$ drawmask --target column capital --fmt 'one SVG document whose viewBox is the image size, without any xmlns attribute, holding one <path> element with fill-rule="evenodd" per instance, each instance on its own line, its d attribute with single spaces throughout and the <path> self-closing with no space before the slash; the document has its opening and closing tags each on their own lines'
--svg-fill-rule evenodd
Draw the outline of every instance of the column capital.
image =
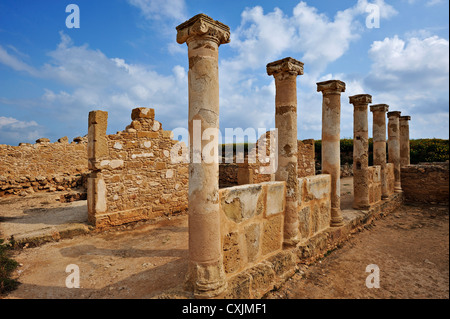
<svg viewBox="0 0 450 319">
<path fill-rule="evenodd" d="M 325 81 L 316 83 L 317 85 L 317 92 L 321 91 L 324 95 L 327 94 L 339 94 L 343 92 L 345 92 L 346 87 L 344 82 L 339 80 L 327 80 L 329 81 Z"/>
<path fill-rule="evenodd" d="M 349 103 L 355 105 L 353 106 L 362 105 L 367 105 L 372 102 L 372 96 L 368 94 L 357 94 L 359 95 L 354 95 L 349 97 Z"/>
<path fill-rule="evenodd" d="M 303 75 L 303 67 L 305 65 L 301 62 L 297 60 L 290 57 L 289 57 L 269 63 L 266 66 L 267 73 L 269 76 L 272 75 L 276 76 L 277 74 L 282 73 L 286 73 L 297 76 L 298 75 Z"/>
<path fill-rule="evenodd" d="M 399 119 L 401 121 L 407 121 L 411 120 L 411 117 L 406 115 L 407 116 L 400 116 Z"/>
<path fill-rule="evenodd" d="M 398 117 L 399 119 L 401 112 L 402 111 L 390 111 L 392 112 L 388 112 L 387 115 L 388 119 L 390 117 Z"/>
<path fill-rule="evenodd" d="M 192 38 L 199 37 L 203 37 L 211 39 L 217 42 L 218 45 L 228 43 L 230 42 L 230 28 L 226 25 L 218 21 L 214 20 L 208 16 L 202 13 L 195 16 L 176 27 L 177 33 L 177 43 L 182 44 L 185 42 L 189 42 Z"/>
<path fill-rule="evenodd" d="M 370 106 L 370 111 L 373 112 L 388 112 L 389 108 L 389 105 L 385 104 L 375 104 Z"/>
</svg>

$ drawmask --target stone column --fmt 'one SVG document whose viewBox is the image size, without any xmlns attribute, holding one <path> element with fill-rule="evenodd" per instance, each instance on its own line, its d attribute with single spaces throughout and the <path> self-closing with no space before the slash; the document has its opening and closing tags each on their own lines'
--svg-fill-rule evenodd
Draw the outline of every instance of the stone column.
<svg viewBox="0 0 450 319">
<path fill-rule="evenodd" d="M 401 185 L 401 175 L 400 152 L 400 137 L 399 118 L 401 113 L 402 112 L 398 111 L 387 112 L 388 122 L 388 162 L 394 164 L 394 178 L 395 176 L 394 191 L 398 193 L 402 192 Z"/>
<path fill-rule="evenodd" d="M 385 104 L 370 105 L 370 110 L 373 114 L 373 165 L 377 165 L 381 166 L 381 177 L 382 199 L 388 198 L 389 196 L 386 173 L 386 113 L 390 107 Z"/>
<path fill-rule="evenodd" d="M 284 59 L 267 64 L 267 73 L 274 76 L 276 89 L 275 106 L 275 125 L 278 131 L 278 167 L 275 176 L 275 181 L 286 181 L 286 202 L 284 226 L 284 245 L 289 246 L 297 244 L 300 240 L 298 210 L 298 184 L 297 169 L 298 165 L 297 126 L 297 89 L 296 82 L 297 76 L 303 74 L 303 63 L 289 57 Z"/>
<path fill-rule="evenodd" d="M 106 192 L 106 188 L 100 163 L 102 159 L 108 155 L 108 149 L 106 135 L 108 114 L 107 112 L 98 110 L 89 112 L 88 125 L 88 143 L 87 147 L 88 163 L 88 169 L 91 170 L 88 178 L 87 189 L 88 222 L 96 226 L 98 215 L 107 212 Z"/>
<path fill-rule="evenodd" d="M 206 130 L 210 133 L 219 134 L 219 86 L 218 63 L 218 46 L 230 42 L 230 32 L 229 27 L 203 14 L 198 14 L 177 27 L 177 40 L 179 44 L 187 43 L 189 62 L 188 82 L 189 90 L 189 117 L 188 122 L 190 137 L 189 190 L 188 194 L 189 226 L 189 266 L 187 281 L 192 287 L 196 296 L 202 298 L 215 297 L 221 294 L 226 288 L 225 276 L 223 267 L 220 222 L 219 191 L 219 169 L 218 158 L 211 161 L 206 161 L 201 154 L 205 146 L 209 144 L 218 156 L 218 138 L 206 141 L 201 138 Z M 195 122 L 200 124 L 200 141 L 193 139 Z"/>
<path fill-rule="evenodd" d="M 335 227 L 343 226 L 343 219 L 340 208 L 340 104 L 341 93 L 345 91 L 345 83 L 338 80 L 330 80 L 317 83 L 317 91 L 323 93 L 322 114 L 322 173 L 331 175 L 332 184 L 331 187 L 331 222 L 330 226 Z"/>
<path fill-rule="evenodd" d="M 410 148 L 409 127 L 409 122 L 411 118 L 410 116 L 400 116 L 399 120 L 400 132 L 400 158 L 401 166 L 411 165 L 410 164 Z"/>
<path fill-rule="evenodd" d="M 354 105 L 354 121 L 353 128 L 354 132 L 353 143 L 353 175 L 354 195 L 353 208 L 358 209 L 370 209 L 369 196 L 369 163 L 368 130 L 368 104 L 372 102 L 372 97 L 368 94 L 349 96 L 350 103 Z"/>
</svg>

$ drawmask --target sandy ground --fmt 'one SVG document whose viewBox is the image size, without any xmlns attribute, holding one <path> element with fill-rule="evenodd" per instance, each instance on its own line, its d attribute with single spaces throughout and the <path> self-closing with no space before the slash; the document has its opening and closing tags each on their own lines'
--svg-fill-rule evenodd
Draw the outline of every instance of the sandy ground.
<svg viewBox="0 0 450 319">
<path fill-rule="evenodd" d="M 285 298 L 292 299 L 308 298 L 312 299 L 361 298 L 403 299 L 418 298 L 449 298 L 449 207 L 418 207 L 405 205 L 383 219 L 378 220 L 362 232 L 355 235 L 339 249 L 334 251 L 320 261 L 308 267 L 302 266 L 300 272 L 293 277 L 280 289 L 269 294 L 266 298 L 273 299 Z M 370 264 L 378 265 L 380 288 L 366 288 L 366 278 L 372 273 L 366 272 L 366 267 Z"/>
<path fill-rule="evenodd" d="M 14 250 L 14 257 L 21 265 L 14 275 L 22 284 L 5 298 L 149 298 L 154 297 L 169 289 L 180 289 L 187 269 L 188 247 L 188 227 L 186 214 L 149 222 L 140 222 L 100 233 L 93 232 L 35 247 Z M 268 298 L 449 298 L 449 207 L 426 207 L 404 206 L 356 235 L 342 247 L 309 267 L 302 265 L 300 271 L 281 288 L 268 294 Z M 58 194 L 41 194 L 28 198 L 0 199 L 0 230 L 11 233 L 61 225 L 69 220 L 74 223 L 84 223 L 86 218 L 86 201 L 62 203 L 56 201 Z M 368 289 L 365 284 L 368 275 L 365 271 L 368 264 L 377 264 L 380 270 L 380 288 Z M 66 281 L 73 273 L 65 271 L 69 265 L 76 265 L 80 275 L 80 289 L 66 288 Z M 351 204 L 351 179 L 341 180 L 342 208 Z"/>
</svg>

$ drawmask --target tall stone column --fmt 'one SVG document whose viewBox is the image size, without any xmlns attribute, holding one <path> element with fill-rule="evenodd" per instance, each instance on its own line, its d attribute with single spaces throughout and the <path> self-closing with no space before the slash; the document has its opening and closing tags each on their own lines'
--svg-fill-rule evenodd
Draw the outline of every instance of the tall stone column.
<svg viewBox="0 0 450 319">
<path fill-rule="evenodd" d="M 90 111 L 88 119 L 88 143 L 87 147 L 88 159 L 88 169 L 91 170 L 87 183 L 87 194 L 88 220 L 90 224 L 95 225 L 97 224 L 97 216 L 107 211 L 106 191 L 106 187 L 100 163 L 108 154 L 108 149 L 106 136 L 108 113 L 104 111 L 96 110 L 98 111 Z"/>
<path fill-rule="evenodd" d="M 219 134 L 219 86 L 218 63 L 218 46 L 230 42 L 230 34 L 229 27 L 203 14 L 198 14 L 177 27 L 177 40 L 179 44 L 187 43 L 189 62 L 188 82 L 189 90 L 189 118 L 188 122 L 190 137 L 190 151 L 188 205 L 189 215 L 189 268 L 187 278 L 188 283 L 192 285 L 196 296 L 202 298 L 215 297 L 219 295 L 225 290 L 226 286 L 222 255 L 219 202 L 219 167 L 217 158 L 207 161 L 202 156 L 202 151 L 207 144 L 209 150 L 211 146 L 217 156 L 218 154 L 218 138 L 211 140 L 202 140 L 203 132 Z M 200 129 L 199 140 L 194 140 L 194 133 L 196 129 Z M 193 128 L 199 124 L 200 128 Z"/>
<path fill-rule="evenodd" d="M 402 112 L 398 111 L 387 112 L 388 122 L 388 162 L 394 164 L 394 175 L 395 179 L 394 186 L 394 192 L 398 193 L 402 192 L 401 185 L 401 175 L 400 152 L 400 135 L 399 118 L 401 113 Z"/>
<path fill-rule="evenodd" d="M 369 150 L 368 143 L 368 104 L 372 102 L 372 97 L 368 94 L 349 96 L 350 103 L 354 105 L 354 121 L 353 128 L 354 132 L 353 145 L 353 175 L 354 195 L 353 208 L 358 209 L 370 209 L 369 196 L 369 158 L 368 154 Z"/>
<path fill-rule="evenodd" d="M 284 59 L 267 64 L 267 73 L 274 76 L 276 89 L 275 106 L 275 125 L 278 131 L 278 168 L 275 174 L 276 181 L 286 181 L 286 202 L 284 226 L 284 246 L 290 246 L 297 244 L 300 240 L 298 210 L 298 188 L 297 169 L 298 165 L 297 128 L 297 89 L 296 82 L 297 76 L 303 74 L 303 63 L 289 57 Z"/>
<path fill-rule="evenodd" d="M 381 166 L 381 179 L 382 199 L 385 199 L 389 197 L 388 187 L 386 173 L 386 158 L 387 160 L 386 151 L 386 113 L 390 107 L 386 104 L 377 104 L 370 106 L 370 110 L 373 114 L 373 164 Z"/>
<path fill-rule="evenodd" d="M 342 91 L 345 92 L 345 83 L 338 80 L 331 80 L 317 83 L 317 91 L 323 93 L 322 114 L 322 173 L 331 175 L 332 184 L 331 187 L 331 227 L 338 227 L 343 225 L 343 219 L 340 208 L 340 108 L 341 104 L 340 100 Z"/>
<path fill-rule="evenodd" d="M 401 166 L 411 165 L 410 164 L 410 147 L 409 126 L 409 122 L 411 118 L 410 116 L 400 116 L 399 120 L 400 132 L 400 158 Z"/>
</svg>

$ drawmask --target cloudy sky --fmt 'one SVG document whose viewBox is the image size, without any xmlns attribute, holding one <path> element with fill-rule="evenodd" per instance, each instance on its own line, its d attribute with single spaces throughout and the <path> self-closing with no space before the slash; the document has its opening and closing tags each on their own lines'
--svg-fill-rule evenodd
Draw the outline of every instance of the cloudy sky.
<svg viewBox="0 0 450 319">
<path fill-rule="evenodd" d="M 53 142 L 66 135 L 70 139 L 87 134 L 88 111 L 101 109 L 109 112 L 108 133 L 113 134 L 130 124 L 131 109 L 141 106 L 155 108 L 156 117 L 167 131 L 187 126 L 188 99 L 187 80 L 188 61 L 186 44 L 176 44 L 176 26 L 198 13 L 204 13 L 228 25 L 231 30 L 231 42 L 220 47 L 219 65 L 220 87 L 220 128 L 274 128 L 274 79 L 266 74 L 266 63 L 289 56 L 304 62 L 305 74 L 298 77 L 298 139 L 321 139 L 321 93 L 316 92 L 316 82 L 331 79 L 344 80 L 347 88 L 341 99 L 341 137 L 351 138 L 353 134 L 353 107 L 348 102 L 348 96 L 363 93 L 372 94 L 373 104 L 388 103 L 390 108 L 411 116 L 410 129 L 411 138 L 449 138 L 449 0 L 343 0 L 339 1 L 257 0 L 113 0 L 107 1 L 1 0 L 0 5 L 0 144 L 16 145 L 21 142 L 33 143 L 38 138 L 47 137 Z M 73 3 L 79 5 L 80 28 L 68 28 L 66 6 Z M 369 125 L 373 119 L 369 111 Z"/>
</svg>

